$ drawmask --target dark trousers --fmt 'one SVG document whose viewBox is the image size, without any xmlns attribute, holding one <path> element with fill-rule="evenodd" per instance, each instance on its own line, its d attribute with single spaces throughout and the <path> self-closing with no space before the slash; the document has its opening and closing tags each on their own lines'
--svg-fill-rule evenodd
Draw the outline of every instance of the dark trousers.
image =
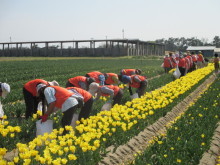
<svg viewBox="0 0 220 165">
<path fill-rule="evenodd" d="M 179 68 L 181 75 L 180 77 L 185 76 L 185 73 L 186 69 L 182 67 L 179 67 Z"/>
<path fill-rule="evenodd" d="M 148 83 L 148 82 L 149 81 L 145 80 L 141 82 L 140 81 L 140 86 L 137 90 L 138 96 L 140 97 L 145 94 L 145 91 L 147 87 Z"/>
<path fill-rule="evenodd" d="M 123 96 L 123 91 L 120 89 L 117 94 L 117 96 L 116 94 L 113 98 L 113 105 L 118 104 L 120 104 Z"/>
<path fill-rule="evenodd" d="M 164 71 L 165 73 L 169 73 L 169 71 L 173 68 L 170 68 L 164 67 Z"/>
<path fill-rule="evenodd" d="M 66 84 L 66 88 L 69 87 L 73 87 L 75 86 L 68 81 Z"/>
<path fill-rule="evenodd" d="M 75 110 L 76 112 L 77 106 L 77 105 L 70 108 L 64 112 L 63 111 L 63 116 L 61 120 L 62 128 L 63 126 L 64 130 L 63 134 L 66 134 L 68 132 L 65 130 L 65 126 L 67 126 L 71 125 L 71 123 Z"/>
<path fill-rule="evenodd" d="M 192 71 L 196 70 L 196 65 L 194 61 L 192 67 L 191 71 Z"/>
<path fill-rule="evenodd" d="M 90 113 L 92 109 L 93 102 L 93 98 L 91 98 L 85 103 L 84 103 L 83 107 L 82 107 L 80 112 L 79 115 L 78 120 L 81 120 L 81 118 L 85 118 L 84 119 L 88 118 Z"/>
<path fill-rule="evenodd" d="M 23 87 L 23 92 L 26 108 L 25 116 L 26 118 L 27 119 L 33 115 L 33 114 L 37 112 L 37 109 L 39 101 L 36 96 L 34 96 L 28 91 L 24 88 Z"/>
</svg>

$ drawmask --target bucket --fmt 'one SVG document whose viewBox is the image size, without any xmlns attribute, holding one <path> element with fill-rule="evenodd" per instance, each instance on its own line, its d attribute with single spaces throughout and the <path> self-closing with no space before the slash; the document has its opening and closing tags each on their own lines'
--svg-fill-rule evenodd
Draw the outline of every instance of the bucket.
<svg viewBox="0 0 220 165">
<path fill-rule="evenodd" d="M 78 120 L 79 114 L 74 113 L 71 123 L 71 125 L 74 129 L 76 126 L 76 121 Z"/>
<path fill-rule="evenodd" d="M 138 93 L 134 93 L 134 94 L 129 97 L 132 99 L 139 98 Z"/>
<path fill-rule="evenodd" d="M 178 79 L 181 75 L 179 68 L 177 67 L 173 74 L 173 76 L 176 78 L 174 79 Z"/>
<path fill-rule="evenodd" d="M 111 109 L 112 105 L 111 103 L 106 103 L 102 106 L 101 111 L 109 111 Z"/>
<path fill-rule="evenodd" d="M 36 136 L 41 135 L 43 135 L 45 133 L 51 133 L 53 129 L 53 120 L 47 120 L 46 122 L 42 122 L 41 124 L 41 119 L 37 121 L 36 124 Z"/>
</svg>

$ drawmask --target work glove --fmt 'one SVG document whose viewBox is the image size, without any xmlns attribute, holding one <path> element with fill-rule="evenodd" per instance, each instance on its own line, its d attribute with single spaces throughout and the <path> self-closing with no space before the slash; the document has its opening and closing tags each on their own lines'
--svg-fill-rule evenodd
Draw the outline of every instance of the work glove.
<svg viewBox="0 0 220 165">
<path fill-rule="evenodd" d="M 45 115 L 41 116 L 40 115 L 41 123 L 43 122 L 46 122 L 48 118 L 48 114 L 43 114 Z"/>
</svg>

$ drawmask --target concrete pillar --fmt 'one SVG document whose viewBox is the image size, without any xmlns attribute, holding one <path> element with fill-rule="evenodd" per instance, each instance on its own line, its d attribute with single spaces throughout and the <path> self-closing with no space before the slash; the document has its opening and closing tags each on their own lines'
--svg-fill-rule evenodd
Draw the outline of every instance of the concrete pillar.
<svg viewBox="0 0 220 165">
<path fill-rule="evenodd" d="M 92 54 L 95 55 L 95 42 L 93 40 L 93 43 Z"/>
<path fill-rule="evenodd" d="M 78 42 L 75 42 L 75 46 L 77 57 L 79 55 Z"/>
<path fill-rule="evenodd" d="M 16 56 L 18 56 L 18 43 L 16 43 Z"/>
<path fill-rule="evenodd" d="M 108 41 L 106 39 L 106 50 L 108 47 Z"/>
<path fill-rule="evenodd" d="M 45 56 L 48 56 L 48 44 L 50 43 L 46 42 L 45 45 Z"/>
<path fill-rule="evenodd" d="M 3 51 L 3 57 L 5 55 L 5 51 L 4 44 L 3 45 L 3 49 L 2 47 Z"/>
<path fill-rule="evenodd" d="M 136 45 L 136 56 L 139 55 L 139 42 L 137 42 Z"/>
<path fill-rule="evenodd" d="M 63 42 L 60 43 L 61 50 L 60 51 L 62 57 L 63 55 Z"/>
<path fill-rule="evenodd" d="M 33 56 L 33 45 L 32 44 L 34 43 L 31 43 L 31 56 Z"/>
<path fill-rule="evenodd" d="M 114 46 L 114 42 L 112 40 L 111 44 L 111 48 L 115 47 Z"/>
<path fill-rule="evenodd" d="M 10 45 L 9 43 L 8 45 L 7 43 L 8 47 L 9 56 L 11 56 Z"/>
<path fill-rule="evenodd" d="M 130 56 L 129 51 L 129 45 L 127 40 L 126 46 L 127 52 L 127 56 Z"/>
</svg>

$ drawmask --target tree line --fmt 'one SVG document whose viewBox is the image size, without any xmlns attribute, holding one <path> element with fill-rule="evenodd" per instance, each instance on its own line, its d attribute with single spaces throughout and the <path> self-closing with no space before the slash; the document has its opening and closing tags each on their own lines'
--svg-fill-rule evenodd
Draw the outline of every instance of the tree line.
<svg viewBox="0 0 220 165">
<path fill-rule="evenodd" d="M 220 48 L 220 38 L 219 36 L 215 36 L 211 42 L 208 42 L 208 39 L 205 38 L 199 39 L 195 37 L 187 38 L 183 37 L 179 38 L 175 38 L 171 37 L 167 39 L 161 38 L 163 39 L 158 39 L 154 42 L 161 44 L 164 44 L 165 46 L 165 50 L 168 51 L 182 51 L 182 52 L 186 51 L 187 47 L 190 46 L 214 46 L 218 48 Z"/>
</svg>

